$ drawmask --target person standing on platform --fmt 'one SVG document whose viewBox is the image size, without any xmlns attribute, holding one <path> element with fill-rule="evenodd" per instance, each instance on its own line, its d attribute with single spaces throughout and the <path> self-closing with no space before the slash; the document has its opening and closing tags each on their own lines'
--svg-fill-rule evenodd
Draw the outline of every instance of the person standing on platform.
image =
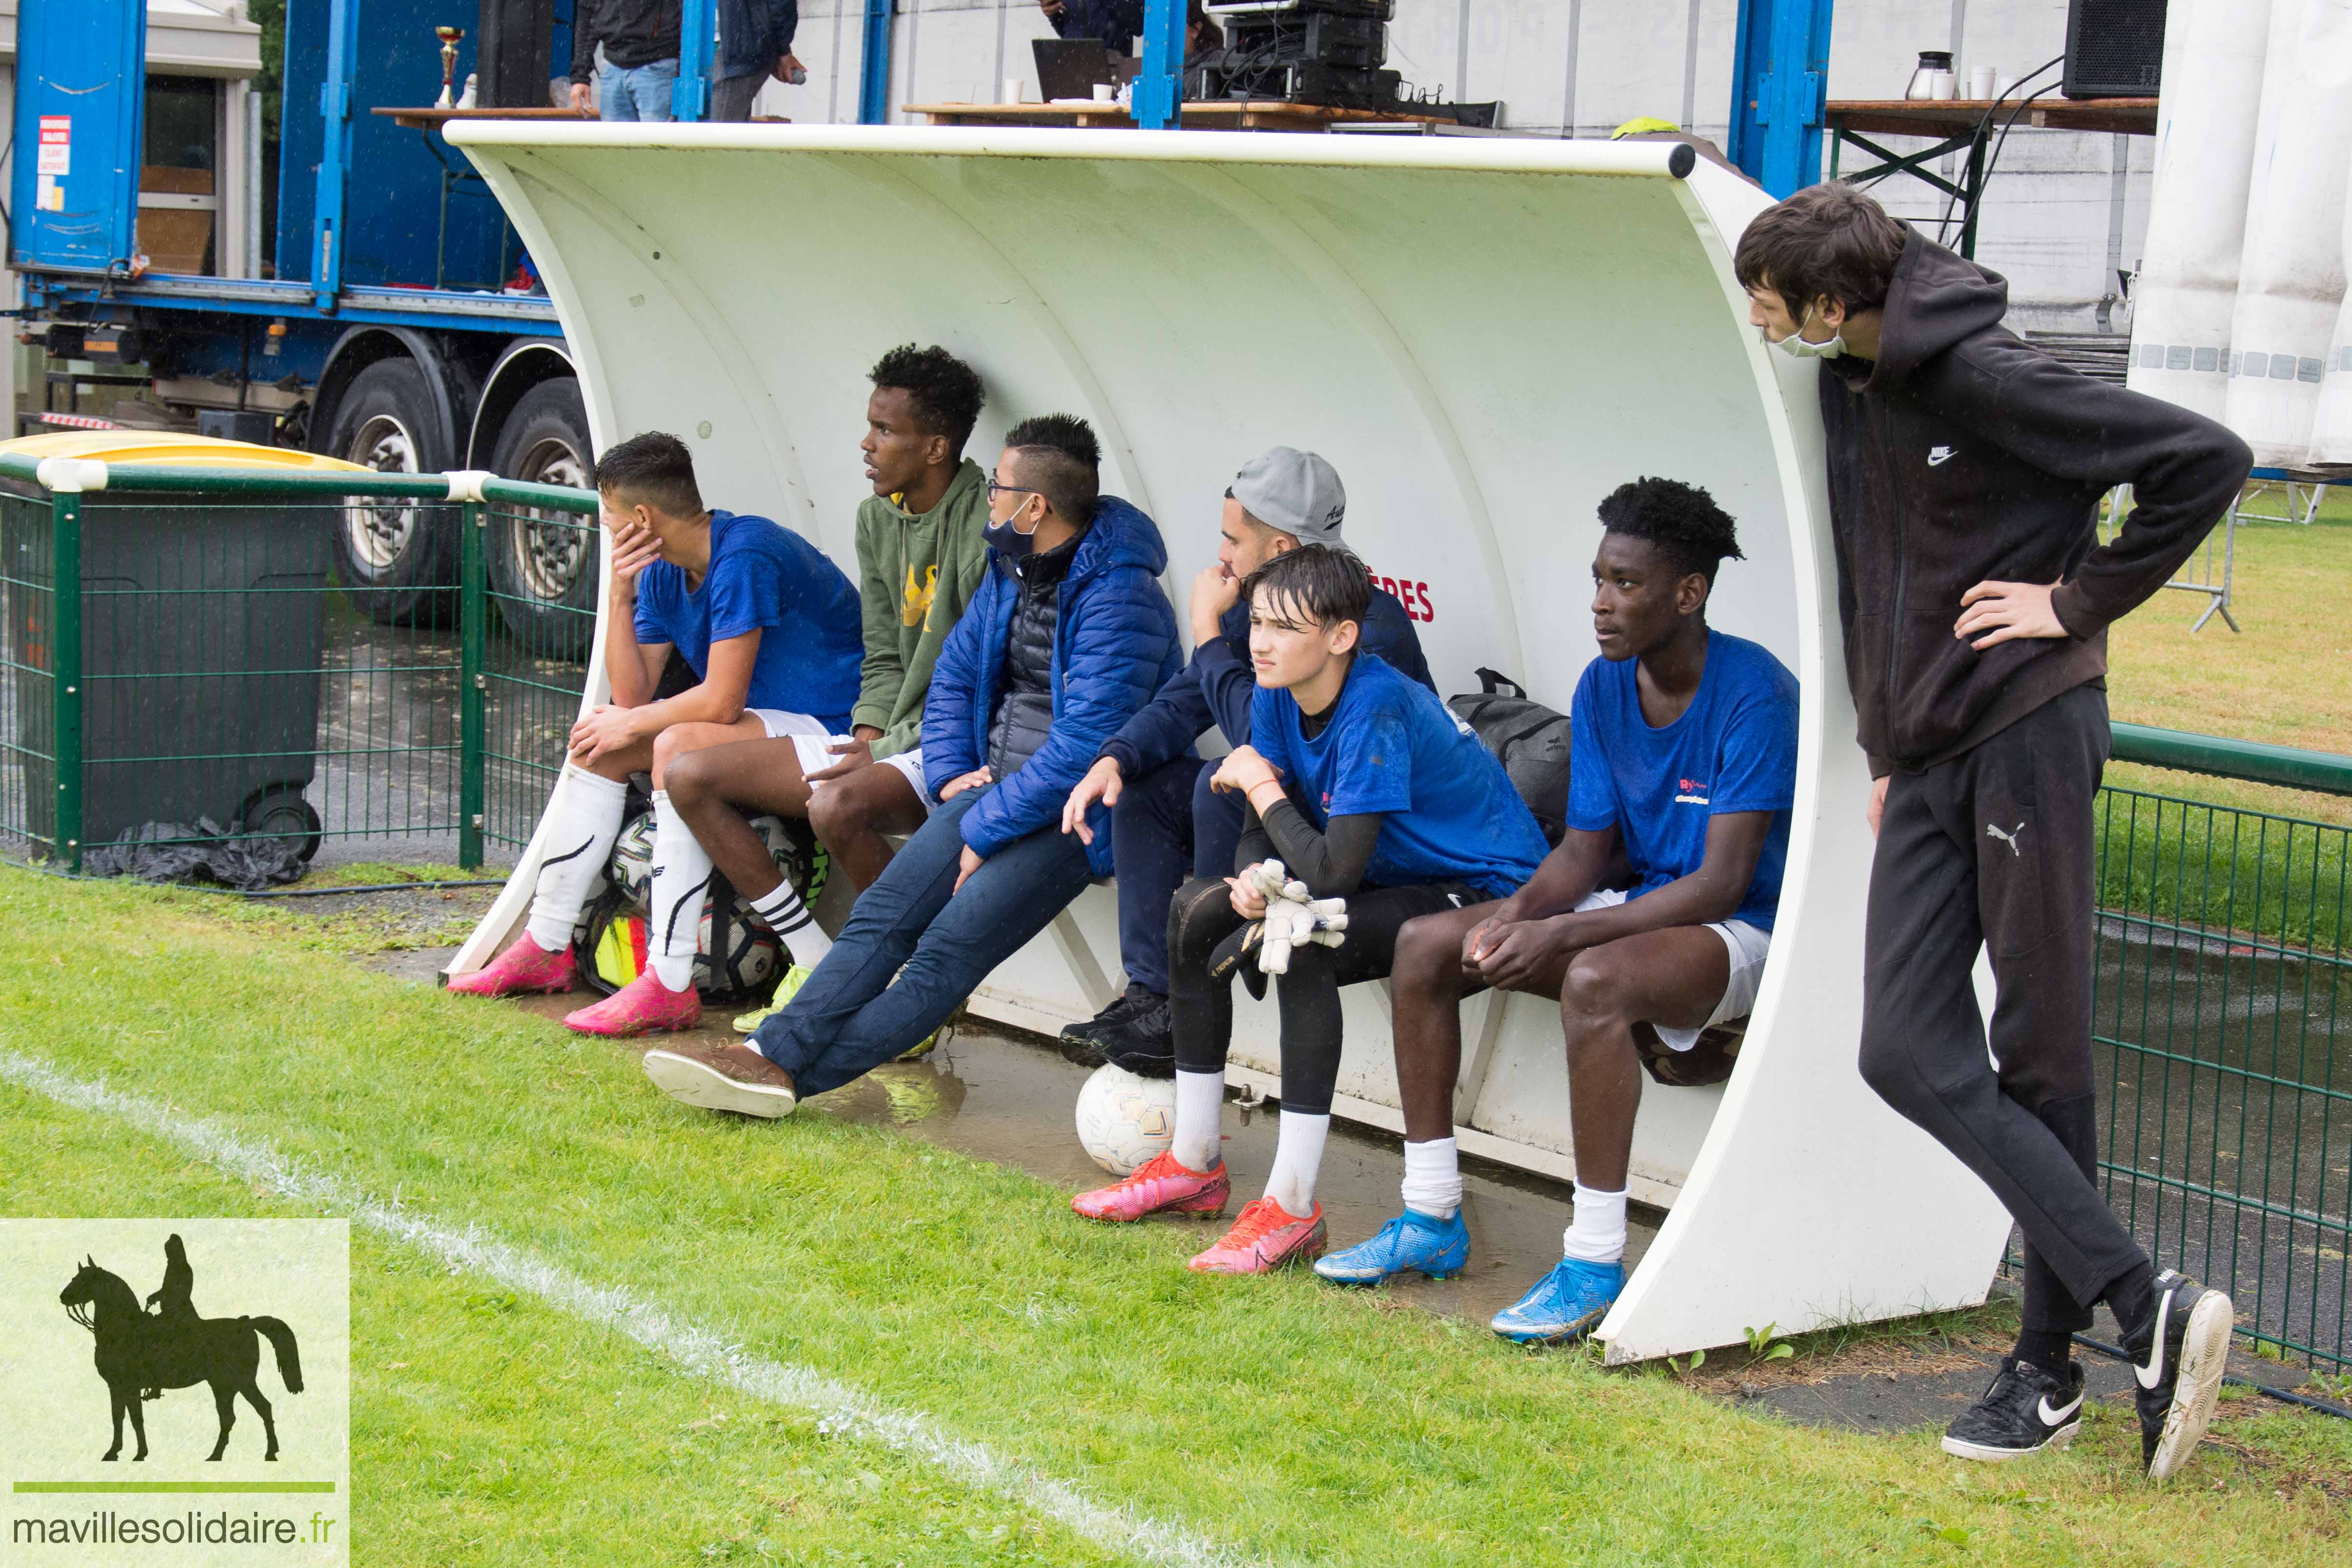
<svg viewBox="0 0 2352 1568">
<path fill-rule="evenodd" d="M 1764 340 L 1822 366 L 1819 386 L 1848 680 L 1874 784 L 1867 814 L 1876 839 L 1866 919 L 1860 1070 L 1874 1090 L 1984 1180 L 2024 1231 L 2022 1331 L 1985 1394 L 1950 1426 L 1942 1447 L 1958 1457 L 1995 1461 L 2067 1444 L 2078 1429 L 2084 1385 L 2070 1343 L 2105 1302 L 2134 1363 L 2146 1472 L 2159 1481 L 2179 1469 L 2210 1422 L 2233 1326 L 2229 1296 L 2152 1262 L 2097 1186 L 2092 1008 L 2096 791 L 2109 750 L 2105 629 L 2161 588 L 2236 498 L 2252 465 L 2246 444 L 2210 419 L 2067 369 L 2006 331 L 2003 279 L 1923 237 L 1850 184 L 1811 186 L 1758 216 L 1739 240 L 1734 266 Z M 1989 952 L 1997 989 L 1989 1044 L 1971 975 L 1979 950 Z M 2137 504 L 2104 544 L 2096 531 L 2103 497 L 2129 484 Z"/>
<path fill-rule="evenodd" d="M 594 110 L 604 121 L 670 121 L 673 118 L 673 91 L 680 66 L 681 0 L 577 0 L 573 24 L 571 96 L 573 108 L 583 115 Z M 604 58 L 600 68 L 595 56 L 601 44 Z M 593 100 L 589 84 L 595 80 Z"/>
<path fill-rule="evenodd" d="M 718 0 L 719 36 L 717 63 L 708 119 L 713 122 L 748 122 L 759 91 L 770 79 L 791 85 L 805 79 L 805 70 L 792 52 L 798 19 L 798 0 Z"/>
<path fill-rule="evenodd" d="M 1145 0 L 1039 0 L 1040 8 L 1060 38 L 1095 38 L 1101 42 L 1108 55 L 1125 58 L 1133 54 L 1136 37 L 1144 26 Z"/>
</svg>

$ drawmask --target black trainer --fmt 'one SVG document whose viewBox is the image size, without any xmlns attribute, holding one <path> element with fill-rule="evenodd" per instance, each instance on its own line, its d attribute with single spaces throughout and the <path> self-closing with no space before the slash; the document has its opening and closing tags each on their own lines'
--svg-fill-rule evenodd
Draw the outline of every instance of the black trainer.
<svg viewBox="0 0 2352 1568">
<path fill-rule="evenodd" d="M 2068 1446 L 2081 1428 L 2084 1373 L 2071 1362 L 2063 1381 L 2037 1364 L 2005 1355 L 1991 1384 L 1976 1403 L 1952 1422 L 1940 1444 L 1945 1453 L 1970 1460 L 2000 1461 Z"/>
<path fill-rule="evenodd" d="M 1106 1060 L 1100 1047 L 1100 1032 L 1122 1022 L 1153 1001 L 1165 1001 L 1141 986 L 1130 984 L 1125 992 L 1090 1019 L 1065 1026 L 1056 1040 L 1064 1058 L 1081 1067 L 1100 1067 Z"/>
<path fill-rule="evenodd" d="M 2144 1461 L 2148 1478 L 2161 1482 L 2179 1471 L 2205 1433 L 2216 1405 L 2234 1321 L 2231 1299 L 2177 1271 L 2167 1269 L 2154 1280 L 2156 1306 L 2152 1322 L 2126 1344 L 2134 1356 L 2135 1398 L 2142 1431 Z"/>
<path fill-rule="evenodd" d="M 1171 1079 L 1176 1068 L 1171 1005 L 1166 999 L 1155 997 L 1126 1019 L 1103 1031 L 1097 1040 L 1107 1061 L 1142 1077 Z"/>
</svg>

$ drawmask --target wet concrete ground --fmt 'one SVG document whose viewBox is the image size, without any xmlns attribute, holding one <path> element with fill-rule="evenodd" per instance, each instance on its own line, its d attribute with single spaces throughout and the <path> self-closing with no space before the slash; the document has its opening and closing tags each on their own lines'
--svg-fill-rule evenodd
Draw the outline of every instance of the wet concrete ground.
<svg viewBox="0 0 2352 1568">
<path fill-rule="evenodd" d="M 839 1091 L 808 1102 L 798 1111 L 887 1126 L 969 1156 L 1011 1165 L 1072 1193 L 1110 1181 L 1079 1147 L 1073 1123 L 1074 1103 L 1089 1070 L 1066 1063 L 1048 1041 L 990 1026 L 964 1025 L 924 1059 L 893 1064 Z M 1805 1424 L 1873 1433 L 1942 1427 L 1981 1393 L 2007 1343 L 2002 1335 L 1969 1339 L 1862 1337 L 1851 1351 L 1752 1364 L 1744 1347 L 1718 1350 L 1689 1378 L 1696 1390 Z M 1389 1299 L 1480 1324 L 1516 1299 L 1559 1258 L 1559 1235 L 1570 1214 L 1567 1186 L 1474 1161 L 1465 1163 L 1465 1215 L 1475 1241 L 1471 1264 L 1458 1279 L 1440 1284 L 1414 1278 L 1388 1287 Z M 1402 1157 L 1395 1139 L 1335 1121 L 1318 1188 L 1335 1247 L 1363 1238 L 1398 1210 Z M 1247 1108 L 1228 1100 L 1224 1151 L 1239 1202 L 1259 1193 L 1271 1164 L 1277 1122 L 1275 1107 Z M 368 963 L 402 978 L 436 984 L 449 949 L 381 953 Z M 2092 1399 L 2129 1403 L 2130 1373 L 2122 1364 L 2084 1353 Z M 2232 1373 L 2289 1389 L 2305 1381 L 2297 1370 L 2235 1352 Z M 1635 1264 L 1654 1237 L 1662 1213 L 1634 1209 L 1627 1263 Z M 590 1000 L 583 993 L 513 1003 L 554 1019 Z M 697 1038 L 731 1039 L 726 1011 L 713 1010 Z M 1204 1247 L 1221 1232 L 1216 1224 L 1183 1223 Z M 2114 1342 L 2114 1325 L 2104 1315 L 2093 1334 Z M 672 1036 L 615 1047 L 644 1049 Z"/>
</svg>

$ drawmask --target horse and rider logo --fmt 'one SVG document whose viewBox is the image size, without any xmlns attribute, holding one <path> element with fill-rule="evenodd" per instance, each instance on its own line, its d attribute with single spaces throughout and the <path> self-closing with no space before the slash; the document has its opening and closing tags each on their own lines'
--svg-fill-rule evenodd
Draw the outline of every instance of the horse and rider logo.
<svg viewBox="0 0 2352 1568">
<path fill-rule="evenodd" d="M 118 1460 L 122 1446 L 126 1415 L 136 1436 L 135 1462 L 149 1458 L 142 1403 L 163 1397 L 165 1391 L 207 1384 L 218 1415 L 218 1437 L 207 1459 L 222 1460 L 235 1421 L 235 1401 L 240 1394 L 261 1419 L 267 1441 L 265 1460 L 279 1458 L 272 1407 L 257 1383 L 261 1341 L 267 1339 L 275 1352 L 278 1374 L 288 1393 L 299 1394 L 304 1385 L 295 1332 L 275 1316 L 202 1317 L 193 1304 L 194 1272 L 180 1234 L 167 1238 L 162 1284 L 142 1301 L 131 1286 L 87 1256 L 58 1298 L 70 1318 L 94 1336 L 94 1363 L 111 1402 L 112 1444 L 101 1458 Z"/>
</svg>

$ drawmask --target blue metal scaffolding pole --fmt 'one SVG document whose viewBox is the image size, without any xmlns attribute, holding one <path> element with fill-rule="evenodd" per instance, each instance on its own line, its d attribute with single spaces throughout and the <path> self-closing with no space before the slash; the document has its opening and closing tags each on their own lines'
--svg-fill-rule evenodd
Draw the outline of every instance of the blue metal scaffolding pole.
<svg viewBox="0 0 2352 1568">
<path fill-rule="evenodd" d="M 1177 129 L 1180 123 L 1185 46 L 1186 8 L 1181 0 L 1146 0 L 1142 60 L 1132 88 L 1131 113 L 1141 129 Z"/>
<path fill-rule="evenodd" d="M 707 117 L 710 88 L 709 78 L 713 59 L 716 31 L 716 0 L 681 0 L 679 70 L 673 89 L 673 119 L 682 121 L 700 121 Z"/>
<path fill-rule="evenodd" d="M 1731 108 L 1728 154 L 1732 162 L 1779 198 L 1820 180 L 1832 0 L 1740 0 L 1735 49 L 1735 91 Z"/>
<path fill-rule="evenodd" d="M 893 25 L 897 0 L 866 0 L 859 93 L 859 123 L 887 124 L 889 111 L 889 88 Z"/>
</svg>

